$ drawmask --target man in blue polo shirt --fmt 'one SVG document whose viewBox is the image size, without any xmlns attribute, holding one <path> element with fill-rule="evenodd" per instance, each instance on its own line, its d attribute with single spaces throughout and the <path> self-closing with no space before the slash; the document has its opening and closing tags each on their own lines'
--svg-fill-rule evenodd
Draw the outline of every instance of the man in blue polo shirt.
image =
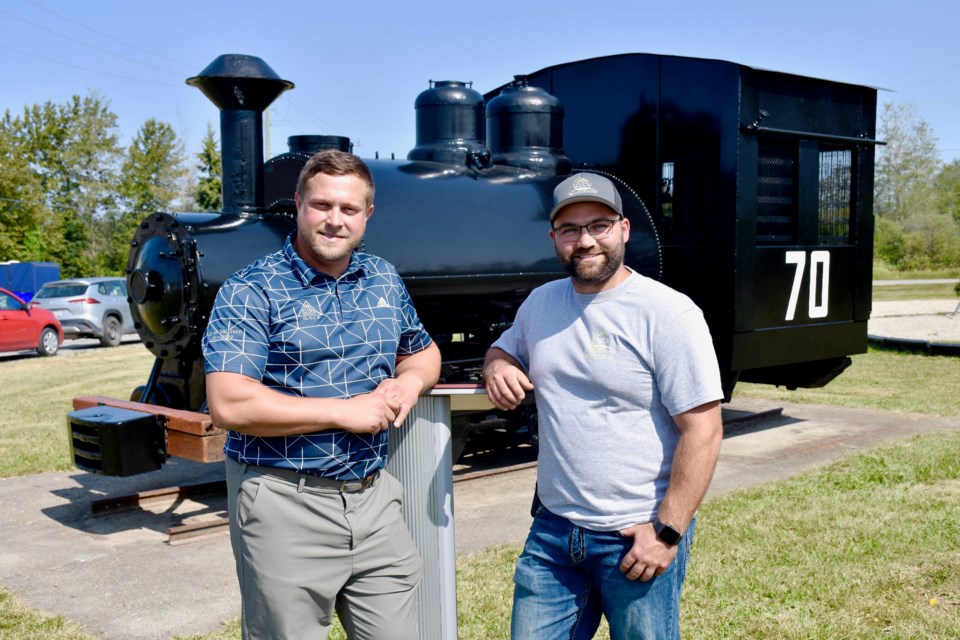
<svg viewBox="0 0 960 640">
<path fill-rule="evenodd" d="M 241 590 L 243 638 L 327 638 L 335 609 L 350 638 L 406 639 L 415 637 L 415 592 L 422 564 L 401 516 L 402 488 L 385 470 L 388 428 L 400 426 L 421 394 L 436 383 L 440 369 L 440 352 L 421 324 L 408 294 L 393 265 L 375 256 L 356 251 L 373 210 L 374 182 L 367 166 L 356 156 L 331 149 L 314 154 L 301 172 L 296 191 L 297 229 L 279 250 L 265 256 L 228 278 L 218 293 L 203 342 L 208 402 L 214 423 L 229 430 L 225 446 L 231 535 Z"/>
</svg>

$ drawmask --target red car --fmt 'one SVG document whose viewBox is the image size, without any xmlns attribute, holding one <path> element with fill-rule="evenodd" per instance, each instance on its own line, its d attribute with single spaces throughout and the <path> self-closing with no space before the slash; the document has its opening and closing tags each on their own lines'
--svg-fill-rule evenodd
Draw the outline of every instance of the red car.
<svg viewBox="0 0 960 640">
<path fill-rule="evenodd" d="M 8 290 L 0 288 L 0 352 L 29 350 L 34 348 L 40 356 L 52 356 L 56 354 L 64 338 L 63 332 L 59 321 L 51 312 L 41 308 L 33 307 Z"/>
</svg>

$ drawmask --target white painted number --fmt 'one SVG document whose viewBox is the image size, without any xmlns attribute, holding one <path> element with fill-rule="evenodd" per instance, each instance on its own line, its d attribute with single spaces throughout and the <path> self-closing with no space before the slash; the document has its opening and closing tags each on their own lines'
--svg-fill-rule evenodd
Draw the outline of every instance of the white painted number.
<svg viewBox="0 0 960 640">
<path fill-rule="evenodd" d="M 830 252 L 821 250 L 810 252 L 810 268 L 808 310 L 807 314 L 810 319 L 823 318 L 828 315 Z M 793 281 L 785 317 L 785 321 L 792 321 L 795 317 L 797 304 L 802 283 L 806 264 L 806 251 L 787 251 L 785 257 L 785 263 L 796 265 Z"/>
<path fill-rule="evenodd" d="M 802 251 L 786 251 L 785 262 L 788 264 L 797 264 L 790 294 L 785 320 L 790 321 L 794 319 L 801 284 L 806 261 L 806 253 Z"/>
<path fill-rule="evenodd" d="M 809 318 L 825 318 L 828 314 L 829 285 L 830 253 L 826 251 L 812 251 L 811 256 L 811 261 L 809 301 Z M 820 293 L 819 302 L 817 300 L 817 289 Z M 815 286 L 819 280 L 819 287 Z"/>
</svg>

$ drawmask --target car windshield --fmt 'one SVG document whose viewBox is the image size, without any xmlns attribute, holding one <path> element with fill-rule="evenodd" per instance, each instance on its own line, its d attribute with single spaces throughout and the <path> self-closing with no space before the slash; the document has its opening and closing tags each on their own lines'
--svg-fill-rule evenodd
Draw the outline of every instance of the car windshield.
<svg viewBox="0 0 960 640">
<path fill-rule="evenodd" d="M 86 284 L 58 284 L 56 285 L 44 285 L 33 298 L 38 299 L 64 297 L 76 296 L 84 294 L 87 288 Z"/>
</svg>

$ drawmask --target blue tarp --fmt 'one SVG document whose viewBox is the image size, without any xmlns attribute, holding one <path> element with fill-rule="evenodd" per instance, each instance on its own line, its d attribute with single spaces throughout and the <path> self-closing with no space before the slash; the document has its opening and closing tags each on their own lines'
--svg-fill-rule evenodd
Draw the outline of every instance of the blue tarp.
<svg viewBox="0 0 960 640">
<path fill-rule="evenodd" d="M 14 293 L 26 301 L 29 301 L 44 283 L 60 279 L 60 269 L 58 264 L 51 262 L 16 262 L 12 263 L 0 264 L 0 286 Z"/>
</svg>

